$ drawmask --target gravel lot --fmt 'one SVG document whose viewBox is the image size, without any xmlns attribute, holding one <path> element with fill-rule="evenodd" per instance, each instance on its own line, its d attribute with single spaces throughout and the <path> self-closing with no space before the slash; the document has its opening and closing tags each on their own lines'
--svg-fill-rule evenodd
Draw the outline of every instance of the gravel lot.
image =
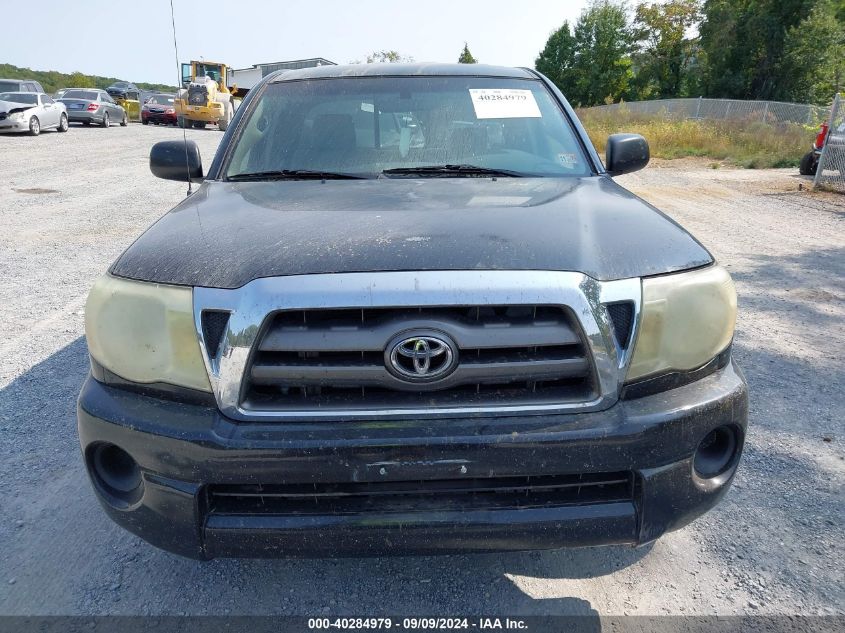
<svg viewBox="0 0 845 633">
<path fill-rule="evenodd" d="M 133 125 L 106 129 L 72 127 L 68 134 L 46 133 L 37 138 L 0 136 L 0 318 L 7 324 L 0 355 L 0 614 L 435 614 L 844 614 L 845 512 L 842 420 L 845 407 L 845 197 L 799 191 L 796 170 L 752 171 L 708 168 L 705 161 L 662 163 L 620 180 L 689 228 L 730 269 L 738 285 L 741 312 L 734 350 L 751 386 L 751 423 L 745 456 L 734 487 L 722 504 L 694 524 L 643 549 L 607 548 L 540 553 L 413 558 L 282 561 L 220 560 L 202 564 L 158 551 L 113 525 L 99 508 L 85 476 L 76 436 L 75 399 L 87 369 L 82 310 L 89 286 L 136 236 L 185 194 L 185 186 L 154 179 L 146 168 L 149 146 L 157 140 L 178 138 L 180 130 Z M 212 130 L 190 130 L 208 165 L 221 134 Z"/>
</svg>

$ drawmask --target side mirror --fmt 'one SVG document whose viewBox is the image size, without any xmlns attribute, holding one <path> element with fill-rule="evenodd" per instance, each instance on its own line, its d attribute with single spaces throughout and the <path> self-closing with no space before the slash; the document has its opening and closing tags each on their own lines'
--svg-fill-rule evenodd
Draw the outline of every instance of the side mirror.
<svg viewBox="0 0 845 633">
<path fill-rule="evenodd" d="M 200 153 L 197 144 L 193 141 L 163 141 L 155 144 L 150 151 L 150 171 L 157 177 L 170 180 L 185 182 L 189 179 L 194 182 L 201 182 L 203 178 L 203 171 Z"/>
<path fill-rule="evenodd" d="M 615 176 L 636 171 L 645 167 L 649 161 L 650 155 L 648 144 L 644 137 L 638 134 L 613 134 L 608 137 L 606 148 L 606 168 L 609 175 Z"/>
</svg>

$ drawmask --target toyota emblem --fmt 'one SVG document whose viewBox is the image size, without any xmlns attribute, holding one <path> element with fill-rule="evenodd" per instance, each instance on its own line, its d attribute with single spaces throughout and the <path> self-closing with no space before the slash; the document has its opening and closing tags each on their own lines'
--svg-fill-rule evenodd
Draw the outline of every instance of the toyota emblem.
<svg viewBox="0 0 845 633">
<path fill-rule="evenodd" d="M 456 344 L 445 334 L 434 334 L 424 333 L 416 334 L 406 332 L 392 340 L 388 347 L 385 355 L 387 368 L 395 375 L 405 380 L 413 382 L 429 382 L 443 378 L 456 367 L 458 357 Z"/>
</svg>

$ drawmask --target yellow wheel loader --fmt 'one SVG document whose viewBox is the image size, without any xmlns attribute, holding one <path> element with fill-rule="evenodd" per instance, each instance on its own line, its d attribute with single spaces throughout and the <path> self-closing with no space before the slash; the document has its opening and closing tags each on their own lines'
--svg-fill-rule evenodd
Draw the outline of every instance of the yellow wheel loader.
<svg viewBox="0 0 845 633">
<path fill-rule="evenodd" d="M 240 101 L 233 96 L 237 90 L 236 86 L 229 86 L 229 67 L 221 63 L 202 61 L 192 61 L 182 65 L 182 88 L 177 93 L 174 103 L 177 119 L 177 124 L 181 127 L 192 127 L 203 128 L 209 124 L 216 124 L 221 131 L 226 130 Z"/>
</svg>

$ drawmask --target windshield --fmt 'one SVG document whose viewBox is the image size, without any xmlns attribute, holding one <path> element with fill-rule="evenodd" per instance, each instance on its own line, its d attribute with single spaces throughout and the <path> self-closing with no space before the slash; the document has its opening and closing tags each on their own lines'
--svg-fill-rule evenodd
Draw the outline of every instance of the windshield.
<svg viewBox="0 0 845 633">
<path fill-rule="evenodd" d="M 37 94 L 33 93 L 9 92 L 0 93 L 0 101 L 7 101 L 28 104 L 37 104 Z"/>
<path fill-rule="evenodd" d="M 154 95 L 148 99 L 147 103 L 152 104 L 158 104 L 162 105 L 174 103 L 174 97 L 169 95 Z"/>
<path fill-rule="evenodd" d="M 540 81 L 475 77 L 367 77 L 280 82 L 268 85 L 249 115 L 225 172 L 228 178 L 242 174 L 294 170 L 308 170 L 376 175 L 388 170 L 411 170 L 422 167 L 463 165 L 513 172 L 519 175 L 554 176 L 587 175 L 590 168 L 574 133 L 558 104 Z"/>
<path fill-rule="evenodd" d="M 220 81 L 222 74 L 222 66 L 219 64 L 213 64 L 197 63 L 196 68 L 196 77 L 198 79 L 204 76 L 208 76 L 215 81 Z"/>
<path fill-rule="evenodd" d="M 93 91 L 79 90 L 73 90 L 73 89 L 65 92 L 63 96 L 64 99 L 79 99 L 92 101 L 96 101 L 98 97 L 98 93 Z"/>
</svg>

